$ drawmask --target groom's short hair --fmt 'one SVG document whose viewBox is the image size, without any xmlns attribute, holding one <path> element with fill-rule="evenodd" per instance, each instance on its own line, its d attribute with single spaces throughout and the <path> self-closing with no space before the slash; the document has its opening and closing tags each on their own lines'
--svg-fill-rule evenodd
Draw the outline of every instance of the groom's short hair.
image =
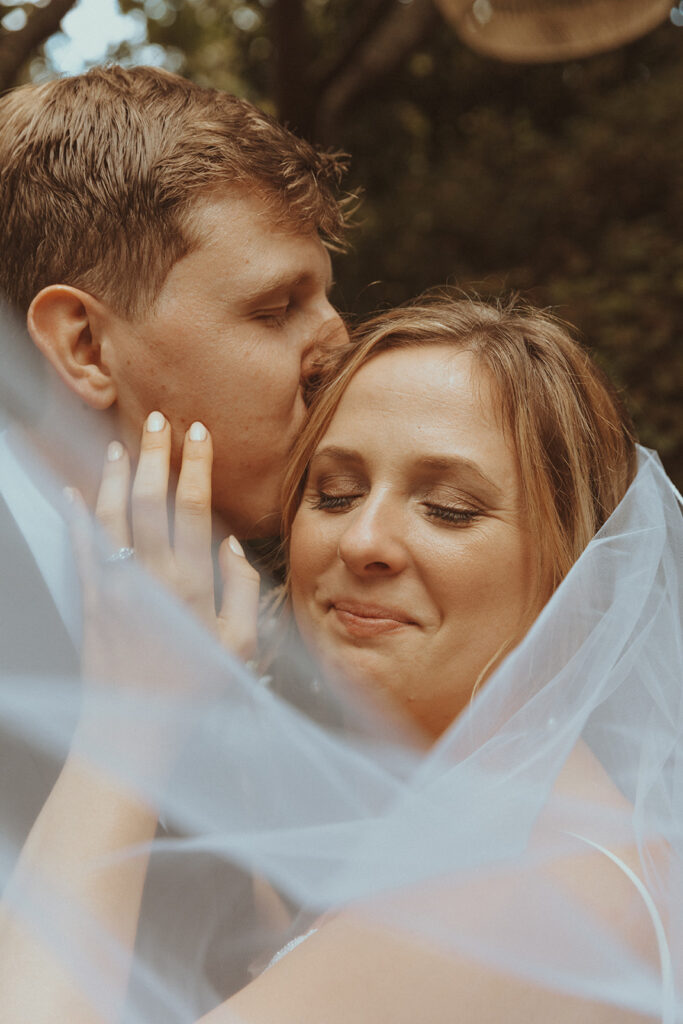
<svg viewBox="0 0 683 1024">
<path fill-rule="evenodd" d="M 331 249 L 341 246 L 345 224 L 344 203 L 337 195 L 344 157 L 318 150 L 248 102 L 156 68 L 97 67 L 81 75 L 15 89 L 0 100 L 0 290 L 11 305 L 25 312 L 38 291 L 50 284 L 65 283 L 96 295 L 125 317 L 142 313 L 152 304 L 172 266 L 201 242 L 192 224 L 192 206 L 200 195 L 227 188 L 261 196 L 272 211 L 273 223 L 297 231 L 316 231 Z"/>
</svg>

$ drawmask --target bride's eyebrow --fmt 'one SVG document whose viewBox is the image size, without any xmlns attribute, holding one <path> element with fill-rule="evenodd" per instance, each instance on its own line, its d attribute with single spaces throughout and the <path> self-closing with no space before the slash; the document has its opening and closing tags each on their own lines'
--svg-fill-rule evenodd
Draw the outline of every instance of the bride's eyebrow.
<svg viewBox="0 0 683 1024">
<path fill-rule="evenodd" d="M 476 483 L 483 485 L 493 493 L 496 497 L 500 497 L 500 489 L 481 468 L 475 461 L 462 456 L 438 456 L 426 456 L 420 459 L 420 468 L 429 474 L 452 473 L 465 477 L 469 477 Z"/>
<path fill-rule="evenodd" d="M 316 462 L 326 459 L 347 463 L 359 464 L 363 462 L 361 454 L 356 450 L 334 445 L 328 445 L 317 450 L 312 457 L 310 464 L 313 468 Z"/>
</svg>

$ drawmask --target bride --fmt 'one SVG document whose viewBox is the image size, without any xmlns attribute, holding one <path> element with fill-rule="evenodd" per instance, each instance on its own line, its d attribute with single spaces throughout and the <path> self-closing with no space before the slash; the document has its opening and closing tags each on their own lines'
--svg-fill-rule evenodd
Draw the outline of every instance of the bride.
<svg viewBox="0 0 683 1024">
<path fill-rule="evenodd" d="M 269 1024 L 489 1021 L 618 1022 L 683 1020 L 683 936 L 675 913 L 683 894 L 683 783 L 680 612 L 681 520 L 673 490 L 654 455 L 637 448 L 619 401 L 594 364 L 557 321 L 528 307 L 491 305 L 439 295 L 375 317 L 326 366 L 288 470 L 284 507 L 287 576 L 277 623 L 258 623 L 259 580 L 234 537 L 221 546 L 222 600 L 216 614 L 210 543 L 211 437 L 200 422 L 187 432 L 171 530 L 167 509 L 171 429 L 159 411 L 147 418 L 129 507 L 131 465 L 121 444 L 110 445 L 96 509 L 110 548 L 103 558 L 78 495 L 74 501 L 75 534 L 84 586 L 85 630 L 82 709 L 64 768 L 26 844 L 6 894 L 0 1004 L 7 1021 L 169 1020 Z M 177 935 L 169 928 L 149 961 L 134 946 L 149 859 L 200 870 L 208 852 L 249 871 L 262 954 L 249 984 L 207 1013 L 212 918 L 189 965 L 172 953 Z M 277 694 L 294 663 L 306 683 L 317 722 Z M 183 835 L 172 840 L 157 832 L 159 819 L 182 821 Z M 231 912 L 226 894 L 214 891 L 215 914 Z M 259 686 L 233 655 L 264 672 Z M 168 885 L 166 898 L 183 903 L 183 893 Z"/>
</svg>

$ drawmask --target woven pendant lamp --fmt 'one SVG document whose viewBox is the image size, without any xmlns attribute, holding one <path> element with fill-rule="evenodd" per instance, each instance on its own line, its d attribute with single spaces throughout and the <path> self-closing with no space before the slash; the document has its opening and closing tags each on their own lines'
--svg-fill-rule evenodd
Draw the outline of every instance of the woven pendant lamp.
<svg viewBox="0 0 683 1024">
<path fill-rule="evenodd" d="M 615 48 L 652 30 L 669 16 L 673 0 L 436 0 L 437 5 L 467 45 L 485 55 L 516 62 L 546 62 L 580 58 Z"/>
</svg>

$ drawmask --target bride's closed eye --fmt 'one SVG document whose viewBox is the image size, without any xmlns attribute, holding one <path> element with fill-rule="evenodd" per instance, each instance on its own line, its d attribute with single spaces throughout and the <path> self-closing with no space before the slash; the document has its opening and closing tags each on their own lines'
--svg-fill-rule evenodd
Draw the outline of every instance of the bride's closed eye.
<svg viewBox="0 0 683 1024">
<path fill-rule="evenodd" d="M 441 505 L 424 502 L 423 504 L 428 517 L 436 520 L 448 525 L 467 525 L 477 520 L 482 514 L 479 510 L 468 508 Z"/>
<path fill-rule="evenodd" d="M 467 526 L 481 517 L 482 513 L 477 509 L 444 505 L 428 502 L 421 502 L 427 517 L 441 524 L 453 526 Z M 339 493 L 335 494 L 318 490 L 307 498 L 307 502 L 310 508 L 329 512 L 343 512 L 352 509 L 357 501 L 362 497 L 362 493 Z"/>
<path fill-rule="evenodd" d="M 314 509 L 334 512 L 337 511 L 344 511 L 350 509 L 355 501 L 363 495 L 358 493 L 352 494 L 330 494 L 322 491 L 318 491 L 308 497 L 307 501 L 310 508 Z"/>
</svg>

